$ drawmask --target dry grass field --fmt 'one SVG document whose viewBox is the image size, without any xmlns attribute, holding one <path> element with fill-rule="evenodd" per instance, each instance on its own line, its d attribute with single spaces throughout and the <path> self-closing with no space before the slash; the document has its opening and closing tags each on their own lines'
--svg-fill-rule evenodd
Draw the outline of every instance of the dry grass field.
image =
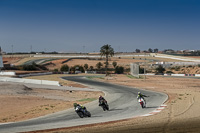
<svg viewBox="0 0 200 133">
<path fill-rule="evenodd" d="M 171 77 L 155 76 L 148 76 L 145 78 L 136 79 L 131 76 L 125 75 L 117 75 L 113 74 L 103 79 L 96 78 L 95 80 L 100 80 L 106 82 L 150 90 L 162 92 L 168 94 L 169 98 L 166 102 L 167 107 L 161 112 L 151 116 L 134 118 L 120 121 L 88 125 L 84 126 L 42 131 L 35 131 L 34 133 L 38 132 L 53 133 L 69 133 L 73 132 L 78 133 L 99 133 L 103 132 L 110 133 L 125 133 L 138 132 L 147 133 L 151 132 L 168 133 L 182 133 L 192 132 L 196 133 L 200 132 L 200 112 L 199 114 L 200 106 L 200 79 Z M 99 96 L 103 92 L 82 92 L 76 91 L 72 93 L 65 91 L 44 90 L 39 88 L 28 88 L 23 85 L 6 83 L 0 82 L 0 99 L 1 101 L 0 106 L 4 108 L 0 112 L 0 122 L 20 121 L 63 110 L 72 107 L 73 102 L 79 102 L 83 104 L 90 101 L 82 101 L 82 99 L 89 99 L 93 100 Z M 116 61 L 120 66 L 129 67 L 130 63 L 135 62 L 141 62 L 148 61 L 152 59 L 163 61 L 174 61 L 167 59 L 160 59 L 151 57 L 147 58 L 134 58 L 130 57 L 128 58 L 112 58 L 110 62 L 110 67 L 112 67 L 112 62 Z M 62 85 L 66 86 L 79 87 L 83 88 L 88 87 L 83 85 L 61 79 L 60 77 L 69 75 L 57 75 L 52 75 L 40 76 L 26 77 L 30 79 L 42 79 L 46 80 L 59 81 Z M 77 65 L 83 65 L 86 63 L 95 67 L 96 63 L 100 60 L 93 60 L 73 59 L 66 63 L 64 63 L 70 66 Z M 61 62 L 66 59 L 51 60 L 52 64 L 48 67 L 52 70 L 56 68 L 58 69 L 62 66 Z M 7 59 L 7 63 L 20 64 L 26 61 L 30 60 L 30 58 L 16 58 L 14 62 L 12 59 Z M 200 71 L 198 67 L 185 67 L 183 71 L 192 74 Z M 175 71 L 178 73 L 182 71 Z"/>
</svg>

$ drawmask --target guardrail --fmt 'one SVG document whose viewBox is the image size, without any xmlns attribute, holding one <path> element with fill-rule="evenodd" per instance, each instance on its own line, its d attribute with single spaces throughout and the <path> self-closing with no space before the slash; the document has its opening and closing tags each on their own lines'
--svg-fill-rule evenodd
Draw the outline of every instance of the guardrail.
<svg viewBox="0 0 200 133">
<path fill-rule="evenodd" d="M 21 74 L 17 76 L 19 77 L 25 77 L 34 76 L 47 75 L 53 74 L 53 72 L 47 72 L 45 73 L 35 73 L 25 74 Z"/>
<path fill-rule="evenodd" d="M 42 80 L 30 79 L 16 78 L 4 77 L 0 77 L 0 81 L 5 82 L 11 82 L 26 83 L 36 84 L 45 85 L 51 85 L 60 86 L 59 82 L 57 81 Z"/>
</svg>

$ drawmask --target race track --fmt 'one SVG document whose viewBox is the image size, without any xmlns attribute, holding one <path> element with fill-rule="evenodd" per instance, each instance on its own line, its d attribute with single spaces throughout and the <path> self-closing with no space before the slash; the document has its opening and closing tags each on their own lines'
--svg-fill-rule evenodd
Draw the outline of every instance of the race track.
<svg viewBox="0 0 200 133">
<path fill-rule="evenodd" d="M 166 94 L 156 92 L 141 90 L 133 88 L 106 83 L 94 81 L 83 77 L 72 76 L 74 77 L 63 77 L 64 79 L 78 82 L 102 91 L 107 95 L 105 97 L 108 102 L 111 111 L 103 111 L 101 107 L 98 106 L 98 100 L 94 101 L 85 105 L 90 112 L 91 112 L 92 116 L 91 118 L 81 118 L 75 113 L 73 108 L 68 110 L 41 117 L 25 121 L 13 123 L 1 124 L 0 127 L 0 132 L 4 133 L 17 132 L 21 132 L 39 130 L 66 127 L 96 123 L 125 119 L 129 118 L 133 118 L 137 116 L 143 115 L 153 111 L 161 105 L 168 98 Z M 146 98 L 147 104 L 147 108 L 142 109 L 136 99 L 138 90 L 139 91 L 146 95 L 151 97 Z"/>
</svg>

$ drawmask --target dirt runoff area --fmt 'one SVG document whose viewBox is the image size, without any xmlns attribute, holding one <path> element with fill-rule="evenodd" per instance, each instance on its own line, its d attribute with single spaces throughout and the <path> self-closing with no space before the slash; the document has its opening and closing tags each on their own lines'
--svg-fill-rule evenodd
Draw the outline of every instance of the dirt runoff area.
<svg viewBox="0 0 200 133">
<path fill-rule="evenodd" d="M 150 116 L 144 117 L 140 117 L 129 119 L 119 121 L 88 125 L 84 126 L 73 127 L 69 128 L 55 129 L 43 131 L 39 131 L 37 132 L 50 133 L 99 133 L 103 132 L 108 133 L 131 133 L 135 132 L 150 133 L 188 133 L 192 132 L 196 133 L 200 132 L 200 79 L 186 78 L 169 77 L 157 76 L 147 76 L 146 78 L 136 79 L 130 76 L 124 75 L 113 75 L 107 78 L 98 78 L 95 80 L 100 80 L 102 81 L 124 85 L 134 87 L 161 92 L 168 94 L 169 98 L 166 102 L 167 107 L 160 112 Z M 148 103 L 148 97 L 147 100 L 147 105 Z"/>
<path fill-rule="evenodd" d="M 78 91 L 56 90 L 52 90 L 36 88 L 30 88 L 22 84 L 17 83 L 5 82 L 0 82 L 0 108 L 1 106 L 0 113 L 0 123 L 14 122 L 19 121 L 25 120 L 37 117 L 67 109 L 73 107 L 73 103 L 76 102 L 80 104 L 83 104 L 97 99 L 99 95 L 105 95 L 101 92 L 83 91 Z"/>
</svg>

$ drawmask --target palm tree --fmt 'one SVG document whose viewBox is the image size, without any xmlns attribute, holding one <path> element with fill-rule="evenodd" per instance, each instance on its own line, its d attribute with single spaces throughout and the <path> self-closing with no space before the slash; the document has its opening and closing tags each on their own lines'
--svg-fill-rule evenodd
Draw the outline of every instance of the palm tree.
<svg viewBox="0 0 200 133">
<path fill-rule="evenodd" d="M 112 45 L 105 44 L 107 45 L 103 45 L 100 50 L 101 57 L 102 56 L 106 56 L 106 61 L 105 65 L 106 71 L 106 77 L 108 74 L 107 70 L 108 66 L 108 58 L 110 54 L 111 58 L 114 54 L 114 49 L 110 46 Z"/>
</svg>

